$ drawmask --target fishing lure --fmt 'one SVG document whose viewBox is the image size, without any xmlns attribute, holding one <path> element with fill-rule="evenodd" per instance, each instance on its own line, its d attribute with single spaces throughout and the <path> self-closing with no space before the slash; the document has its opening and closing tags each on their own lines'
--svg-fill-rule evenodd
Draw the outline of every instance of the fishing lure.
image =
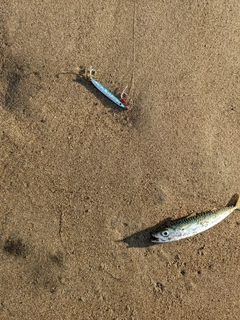
<svg viewBox="0 0 240 320">
<path fill-rule="evenodd" d="M 151 241 L 154 243 L 159 243 L 176 241 L 185 238 L 193 236 L 210 228 L 218 223 L 224 219 L 235 210 L 240 210 L 240 198 L 238 194 L 238 199 L 235 205 L 233 206 L 226 207 L 222 209 L 213 211 L 204 212 L 192 217 L 182 219 L 174 222 L 168 227 L 162 228 L 157 232 L 153 234 Z"/>
<path fill-rule="evenodd" d="M 130 107 L 128 103 L 125 98 L 126 97 L 126 93 L 125 90 L 127 89 L 127 85 L 126 87 L 121 94 L 120 99 L 119 99 L 109 90 L 103 85 L 95 79 L 93 77 L 96 72 L 92 67 L 90 67 L 89 74 L 89 78 L 92 84 L 102 93 L 113 102 L 120 107 L 127 110 L 130 110 Z"/>
</svg>

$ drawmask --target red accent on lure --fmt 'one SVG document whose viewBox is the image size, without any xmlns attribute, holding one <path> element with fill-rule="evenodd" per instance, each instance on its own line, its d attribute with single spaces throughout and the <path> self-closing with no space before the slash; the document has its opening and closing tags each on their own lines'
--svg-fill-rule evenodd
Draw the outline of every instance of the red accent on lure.
<svg viewBox="0 0 240 320">
<path fill-rule="evenodd" d="M 130 106 L 126 99 L 122 97 L 120 99 L 127 108 L 129 110 L 130 110 Z"/>
</svg>

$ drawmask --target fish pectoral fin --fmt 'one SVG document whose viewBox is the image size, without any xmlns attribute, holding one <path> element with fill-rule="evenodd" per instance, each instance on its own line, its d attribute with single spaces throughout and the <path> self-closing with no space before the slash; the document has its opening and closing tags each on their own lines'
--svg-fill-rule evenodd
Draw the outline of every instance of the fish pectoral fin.
<svg viewBox="0 0 240 320">
<path fill-rule="evenodd" d="M 180 228 L 183 230 L 185 230 L 189 228 L 190 225 L 191 227 L 192 223 L 192 222 L 187 223 L 189 224 L 183 224 L 185 225 Z"/>
</svg>

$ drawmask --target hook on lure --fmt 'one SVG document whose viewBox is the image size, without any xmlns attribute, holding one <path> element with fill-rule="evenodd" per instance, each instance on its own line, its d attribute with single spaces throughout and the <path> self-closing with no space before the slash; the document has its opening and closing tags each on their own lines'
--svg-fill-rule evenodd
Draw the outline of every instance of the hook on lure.
<svg viewBox="0 0 240 320">
<path fill-rule="evenodd" d="M 90 66 L 89 73 L 89 78 L 92 84 L 103 94 L 113 102 L 120 107 L 124 109 L 129 110 L 131 109 L 129 104 L 126 99 L 126 93 L 127 85 L 125 88 L 122 92 L 120 96 L 120 99 L 115 96 L 114 94 L 103 85 L 94 78 L 94 76 L 96 73 L 96 71 L 91 67 Z"/>
</svg>

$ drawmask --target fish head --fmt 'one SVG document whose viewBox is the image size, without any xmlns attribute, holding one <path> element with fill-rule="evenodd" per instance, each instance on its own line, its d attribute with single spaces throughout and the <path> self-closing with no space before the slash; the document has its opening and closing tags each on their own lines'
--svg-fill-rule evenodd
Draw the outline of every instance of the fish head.
<svg viewBox="0 0 240 320">
<path fill-rule="evenodd" d="M 152 237 L 151 242 L 155 243 L 159 243 L 170 242 L 178 240 L 182 235 L 182 229 L 180 228 L 169 227 L 165 227 L 156 232 L 152 234 Z"/>
</svg>

